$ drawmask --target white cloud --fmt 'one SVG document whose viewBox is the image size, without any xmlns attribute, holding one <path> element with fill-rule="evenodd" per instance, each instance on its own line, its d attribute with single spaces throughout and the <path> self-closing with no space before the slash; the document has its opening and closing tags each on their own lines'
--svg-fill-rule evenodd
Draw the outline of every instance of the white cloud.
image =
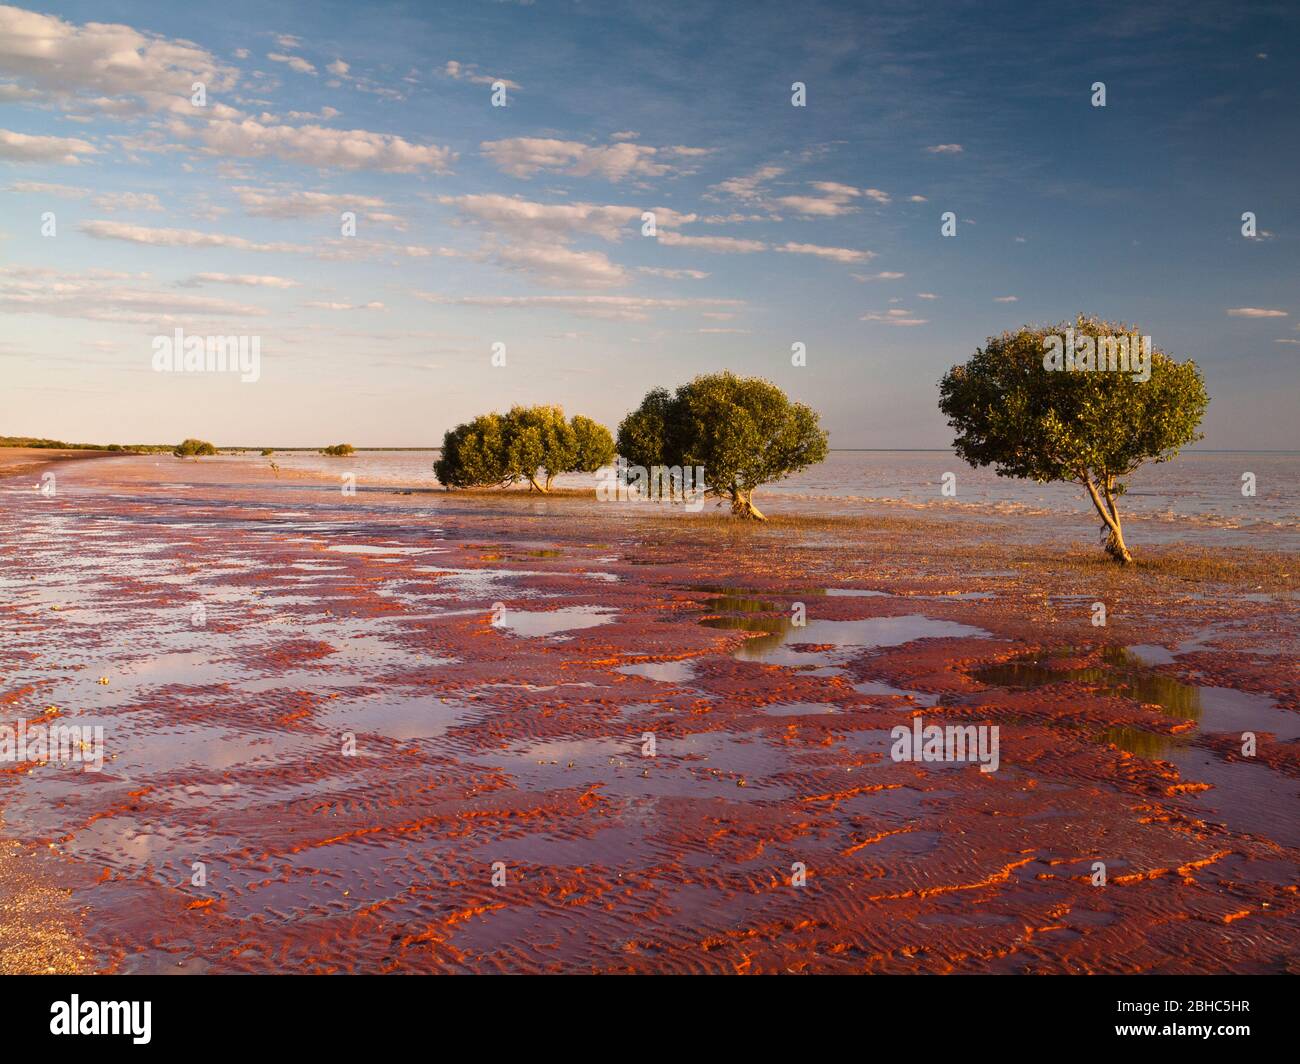
<svg viewBox="0 0 1300 1064">
<path fill-rule="evenodd" d="M 249 158 L 272 155 L 323 168 L 367 169 L 391 172 L 412 172 L 424 169 L 440 174 L 448 173 L 456 154 L 444 146 L 414 144 L 399 136 L 360 130 L 338 130 L 315 125 L 295 126 L 263 124 L 252 119 L 239 121 L 215 120 L 198 129 L 182 125 L 173 128 L 177 134 L 196 136 L 211 151 L 218 154 Z"/>
<path fill-rule="evenodd" d="M 350 67 L 348 63 L 340 59 L 336 59 L 327 65 L 327 69 L 329 73 L 337 77 L 343 78 L 349 76 Z"/>
<path fill-rule="evenodd" d="M 164 209 L 157 196 L 151 193 L 125 192 L 104 193 L 94 196 L 91 201 L 97 207 L 110 213 L 118 211 L 143 211 L 160 212 Z"/>
<path fill-rule="evenodd" d="M 70 199 L 82 199 L 90 195 L 92 190 L 85 188 L 52 183 L 32 182 L 23 182 L 19 181 L 9 186 L 6 191 L 17 193 L 47 195 Z"/>
<path fill-rule="evenodd" d="M 659 232 L 657 239 L 662 244 L 670 246 L 680 246 L 721 253 L 752 253 L 767 250 L 767 245 L 760 241 L 720 236 L 688 236 L 670 230 Z"/>
<path fill-rule="evenodd" d="M 779 252 L 814 255 L 843 263 L 864 262 L 876 257 L 875 252 L 792 242 L 774 248 Z"/>
<path fill-rule="evenodd" d="M 965 150 L 961 144 L 950 143 L 946 144 L 939 144 L 930 146 L 925 149 L 928 152 L 934 154 L 956 154 L 961 153 Z"/>
<path fill-rule="evenodd" d="M 895 280 L 904 278 L 906 275 L 901 272 L 884 271 L 871 275 L 864 275 L 855 273 L 851 275 L 854 279 L 862 282 Z"/>
<path fill-rule="evenodd" d="M 12 83 L 0 83 L 0 102 L 11 102 L 23 100 L 32 100 L 41 98 L 42 94 L 34 89 L 27 89 Z"/>
<path fill-rule="evenodd" d="M 993 301 L 997 303 L 1013 303 L 1018 301 L 1018 297 L 1013 295 L 1008 296 L 995 297 Z"/>
<path fill-rule="evenodd" d="M 620 240 L 626 226 L 640 219 L 641 209 L 633 206 L 601 205 L 579 202 L 564 204 L 548 204 L 497 194 L 472 194 L 461 196 L 440 196 L 438 202 L 455 208 L 463 218 L 481 224 L 515 239 L 571 238 L 578 233 L 590 233 L 612 242 Z M 665 212 L 665 221 L 656 224 L 668 226 L 675 216 L 675 212 Z"/>
<path fill-rule="evenodd" d="M 375 311 L 388 309 L 382 302 L 369 302 L 361 305 L 340 302 L 318 301 L 311 301 L 303 304 L 307 307 L 315 309 L 324 309 L 334 311 L 369 310 Z"/>
<path fill-rule="evenodd" d="M 1289 312 L 1273 309 L 1266 309 L 1250 307 L 1241 307 L 1226 310 L 1229 316 L 1249 318 L 1270 318 L 1287 317 Z"/>
<path fill-rule="evenodd" d="M 761 198 L 760 186 L 769 182 L 785 173 L 784 168 L 773 165 L 761 166 L 749 175 L 731 178 L 710 187 L 710 192 L 750 202 Z"/>
<path fill-rule="evenodd" d="M 317 71 L 314 65 L 298 56 L 292 56 L 279 53 L 268 53 L 267 58 L 272 61 L 285 64 L 298 73 L 309 74 L 315 76 Z"/>
<path fill-rule="evenodd" d="M 76 138 L 29 135 L 0 129 L 0 159 L 18 162 L 48 162 L 75 165 L 81 161 L 80 156 L 96 153 L 96 148 L 87 141 Z"/>
<path fill-rule="evenodd" d="M 97 93 L 114 100 L 132 96 L 154 109 L 169 100 L 189 100 L 193 81 L 203 81 L 210 93 L 232 90 L 237 81 L 237 70 L 219 62 L 210 53 L 190 42 L 145 34 L 119 23 L 91 22 L 78 26 L 57 17 L 0 5 L 0 74 L 20 78 L 49 97 L 65 97 L 84 92 Z"/>
<path fill-rule="evenodd" d="M 535 282 L 548 287 L 566 287 L 597 288 L 618 286 L 626 283 L 628 278 L 625 270 L 600 251 L 579 251 L 557 244 L 540 243 L 536 244 L 512 244 L 490 247 L 483 254 L 496 265 L 509 270 L 527 273 Z"/>
<path fill-rule="evenodd" d="M 509 79 L 481 73 L 475 64 L 467 64 L 454 60 L 448 60 L 441 73 L 446 77 L 455 80 L 463 80 L 478 84 L 494 84 L 499 81 L 508 89 L 517 90 L 522 87 Z"/>
<path fill-rule="evenodd" d="M 388 206 L 386 201 L 378 197 L 295 190 L 270 189 L 247 186 L 235 186 L 234 191 L 246 213 L 254 216 L 284 219 L 299 218 L 325 214 L 338 214 L 343 211 L 378 209 Z"/>
<path fill-rule="evenodd" d="M 638 268 L 640 272 L 669 279 L 689 279 L 700 280 L 711 276 L 708 272 L 691 269 L 675 269 L 643 266 Z"/>
<path fill-rule="evenodd" d="M 868 312 L 859 318 L 863 321 L 874 322 L 901 327 L 909 327 L 923 325 L 928 323 L 928 319 L 921 319 L 913 316 L 911 311 L 899 308 L 894 308 L 883 313 L 875 312 Z"/>
<path fill-rule="evenodd" d="M 679 146 L 659 148 L 624 141 L 603 146 L 546 138 L 524 138 L 482 142 L 480 149 L 502 172 L 525 180 L 540 171 L 556 171 L 579 177 L 600 176 L 612 182 L 690 172 L 673 160 L 693 157 L 707 150 Z"/>
<path fill-rule="evenodd" d="M 272 275 L 234 274 L 207 272 L 197 274 L 185 281 L 179 283 L 184 287 L 196 287 L 206 284 L 223 284 L 248 287 L 264 287 L 278 289 L 285 289 L 299 286 L 299 282 L 290 279 Z"/>
<path fill-rule="evenodd" d="M 196 316 L 226 316 L 249 317 L 266 315 L 265 309 L 212 297 L 179 293 L 174 290 L 116 284 L 122 277 L 109 271 L 75 273 L 35 267 L 0 267 L 0 309 L 12 313 L 28 313 L 130 324 L 160 325 L 192 320 Z"/>
<path fill-rule="evenodd" d="M 83 223 L 80 228 L 88 235 L 97 239 L 112 239 L 151 246 L 188 247 L 226 247 L 238 250 L 273 252 L 312 252 L 312 248 L 285 243 L 259 243 L 239 237 L 176 228 L 154 228 L 108 221 L 96 220 Z"/>
</svg>

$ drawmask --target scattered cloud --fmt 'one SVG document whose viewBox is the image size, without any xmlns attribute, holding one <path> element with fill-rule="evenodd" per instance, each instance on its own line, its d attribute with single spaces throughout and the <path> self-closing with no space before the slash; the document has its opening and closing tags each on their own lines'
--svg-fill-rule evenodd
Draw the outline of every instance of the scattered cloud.
<svg viewBox="0 0 1300 1064">
<path fill-rule="evenodd" d="M 767 245 L 760 241 L 721 236 L 689 236 L 670 230 L 658 232 L 658 243 L 670 246 L 679 246 L 719 253 L 753 253 L 767 250 Z"/>
<path fill-rule="evenodd" d="M 249 158 L 275 156 L 317 167 L 407 173 L 426 170 L 439 174 L 448 174 L 456 155 L 449 147 L 415 144 L 400 136 L 357 129 L 341 130 L 314 125 L 293 126 L 278 124 L 264 124 L 250 118 L 241 120 L 214 120 L 199 128 L 179 123 L 173 130 L 179 135 L 195 136 L 213 154 Z"/>
<path fill-rule="evenodd" d="M 81 162 L 81 156 L 95 154 L 97 149 L 87 141 L 76 138 L 31 135 L 0 129 L 0 159 L 23 163 L 58 163 L 68 165 L 75 165 Z"/>
<path fill-rule="evenodd" d="M 146 34 L 119 23 L 91 22 L 78 26 L 57 17 L 0 5 L 0 74 L 20 79 L 49 100 L 67 100 L 81 93 L 99 94 L 107 102 L 119 105 L 134 100 L 151 111 L 181 99 L 188 101 L 194 81 L 202 81 L 211 93 L 232 90 L 238 81 L 237 71 L 192 42 Z"/>
<path fill-rule="evenodd" d="M 300 286 L 299 282 L 287 278 L 270 275 L 236 274 L 206 272 L 197 274 L 179 284 L 184 287 L 197 287 L 207 284 L 220 284 L 250 287 L 264 287 L 278 289 L 286 289 Z"/>
<path fill-rule="evenodd" d="M 1249 307 L 1229 308 L 1226 313 L 1230 316 L 1256 319 L 1261 318 L 1271 318 L 1288 317 L 1288 312 L 1280 310 Z"/>
<path fill-rule="evenodd" d="M 315 66 L 303 58 L 279 53 L 268 53 L 266 58 L 274 62 L 286 64 L 293 70 L 299 73 L 308 74 L 315 76 L 317 72 Z"/>
<path fill-rule="evenodd" d="M 710 276 L 709 272 L 691 269 L 676 269 L 657 267 L 643 267 L 638 268 L 639 272 L 668 279 L 686 279 L 701 280 Z"/>
<path fill-rule="evenodd" d="M 500 81 L 508 90 L 519 90 L 521 86 L 509 79 L 481 73 L 475 64 L 467 64 L 454 60 L 448 60 L 442 71 L 443 76 L 453 80 L 462 80 L 477 84 L 484 84 L 493 85 Z"/>
<path fill-rule="evenodd" d="M 337 215 L 343 211 L 378 210 L 387 206 L 386 201 L 378 197 L 288 189 L 263 188 L 248 186 L 237 186 L 233 189 L 247 215 L 284 219 L 301 218 L 325 214 Z"/>
<path fill-rule="evenodd" d="M 867 262 L 876 256 L 874 252 L 834 247 L 828 247 L 804 243 L 788 242 L 783 245 L 775 247 L 774 250 L 787 253 L 812 255 L 843 263 Z"/>
<path fill-rule="evenodd" d="M 750 202 L 758 201 L 762 196 L 761 187 L 785 173 L 785 168 L 770 164 L 758 168 L 750 174 L 728 179 L 710 187 L 710 192 L 717 196 L 723 196 Z"/>
<path fill-rule="evenodd" d="M 212 297 L 181 293 L 172 288 L 151 287 L 140 283 L 120 284 L 127 277 L 110 271 L 69 272 L 39 267 L 0 267 L 0 310 L 10 313 L 29 313 L 128 324 L 160 325 L 192 321 L 197 316 L 225 316 L 244 317 L 263 316 L 268 312 L 263 308 Z"/>
<path fill-rule="evenodd" d="M 431 293 L 416 292 L 417 297 L 432 303 L 500 309 L 550 309 L 567 311 L 581 316 L 628 321 L 647 321 L 657 311 L 694 310 L 709 307 L 728 306 L 741 307 L 745 305 L 742 300 L 722 299 L 664 299 L 630 296 L 569 295 L 545 296 L 507 296 L 449 297 Z"/>
<path fill-rule="evenodd" d="M 79 228 L 88 235 L 96 239 L 110 239 L 151 246 L 182 247 L 224 247 L 247 251 L 278 252 L 311 252 L 312 248 L 285 243 L 261 243 L 238 237 L 177 228 L 154 228 L 101 220 L 84 222 Z"/>
<path fill-rule="evenodd" d="M 901 327 L 921 326 L 928 323 L 928 319 L 923 319 L 912 316 L 912 312 L 901 308 L 894 308 L 883 313 L 877 312 L 869 312 L 861 316 L 860 320 Z"/>
<path fill-rule="evenodd" d="M 598 176 L 615 183 L 632 178 L 650 178 L 691 172 L 681 161 L 696 157 L 707 150 L 676 146 L 660 148 L 623 141 L 601 146 L 555 139 L 525 137 L 483 142 L 479 148 L 501 172 L 524 180 L 541 171 L 561 172 L 576 177 Z"/>
</svg>

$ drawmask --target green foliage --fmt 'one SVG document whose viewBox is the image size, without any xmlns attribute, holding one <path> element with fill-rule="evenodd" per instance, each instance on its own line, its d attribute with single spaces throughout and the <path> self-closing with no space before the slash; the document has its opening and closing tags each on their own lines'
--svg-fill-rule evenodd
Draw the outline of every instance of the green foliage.
<svg viewBox="0 0 1300 1064">
<path fill-rule="evenodd" d="M 781 389 L 762 378 L 742 378 L 726 372 L 700 376 L 680 387 L 671 395 L 662 387 L 649 392 L 638 409 L 626 417 L 619 427 L 618 452 L 633 466 L 703 467 L 709 494 L 729 497 L 737 516 L 762 517 L 751 503 L 752 492 L 760 485 L 775 481 L 823 460 L 828 452 L 828 433 L 820 428 L 818 415 L 806 405 L 790 401 Z"/>
<path fill-rule="evenodd" d="M 216 448 L 209 442 L 191 438 L 187 438 L 172 451 L 177 457 L 198 456 L 210 456 L 218 453 Z"/>
<path fill-rule="evenodd" d="M 957 434 L 953 445 L 958 455 L 975 467 L 992 465 L 1000 476 L 1079 483 L 1087 489 L 1109 533 L 1107 549 L 1118 561 L 1127 561 L 1115 499 L 1125 491 L 1121 480 L 1147 461 L 1163 462 L 1175 457 L 1181 447 L 1202 437 L 1197 430 L 1208 403 L 1203 379 L 1194 362 L 1177 362 L 1157 348 L 1150 351 L 1150 379 L 1138 380 L 1129 372 L 1045 369 L 1046 338 L 1073 330 L 1077 337 L 1112 337 L 1141 332 L 1131 327 L 1080 315 L 1076 321 L 1045 327 L 1026 327 L 991 338 L 966 364 L 954 367 L 940 382 L 940 408 Z"/>
<path fill-rule="evenodd" d="M 351 444 L 345 443 L 339 443 L 322 449 L 321 454 L 329 456 L 348 456 L 355 453 L 355 449 Z"/>
<path fill-rule="evenodd" d="M 514 407 L 506 414 L 484 414 L 447 432 L 434 471 L 440 482 L 449 487 L 504 486 L 526 480 L 534 490 L 549 491 L 556 476 L 564 472 L 594 471 L 614 459 L 613 439 L 607 429 L 590 419 L 579 415 L 566 422 L 562 409 L 555 406 Z"/>
<path fill-rule="evenodd" d="M 652 390 L 646 395 L 638 409 L 627 415 L 619 425 L 616 448 L 618 453 L 631 465 L 649 468 L 655 465 L 672 464 L 662 461 L 666 451 L 666 434 L 672 400 L 672 396 L 667 389 L 660 387 Z"/>
<path fill-rule="evenodd" d="M 575 415 L 569 423 L 575 438 L 576 454 L 569 471 L 580 472 L 594 472 L 614 461 L 616 454 L 613 437 L 607 428 L 591 419 L 581 415 Z"/>
<path fill-rule="evenodd" d="M 511 481 L 506 471 L 503 424 L 502 416 L 495 413 L 480 416 L 445 433 L 440 456 L 434 465 L 434 472 L 441 483 L 448 487 L 461 488 L 491 485 L 503 485 Z"/>
</svg>

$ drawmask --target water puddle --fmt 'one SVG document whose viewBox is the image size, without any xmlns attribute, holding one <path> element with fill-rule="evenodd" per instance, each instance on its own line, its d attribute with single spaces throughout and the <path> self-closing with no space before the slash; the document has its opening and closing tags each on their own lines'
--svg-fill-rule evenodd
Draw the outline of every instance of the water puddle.
<svg viewBox="0 0 1300 1064">
<path fill-rule="evenodd" d="M 326 549 L 333 552 L 364 555 L 402 555 L 445 552 L 445 548 L 437 548 L 402 546 L 391 546 L 360 544 L 337 544 L 328 546 Z"/>
<path fill-rule="evenodd" d="M 1103 652 L 1103 666 L 1071 669 L 1051 668 L 1051 658 L 1009 662 L 977 670 L 971 675 L 984 684 L 1011 689 L 1032 690 L 1066 682 L 1084 683 L 1108 694 L 1158 706 L 1163 716 L 1195 722 L 1202 733 L 1268 732 L 1287 742 L 1300 733 L 1300 720 L 1265 695 L 1219 687 L 1186 684 L 1153 670 L 1150 663 L 1160 657 L 1165 648 L 1140 646 L 1134 648 L 1110 647 Z M 1214 751 L 1194 744 L 1191 733 L 1168 735 L 1125 724 L 1103 729 L 1100 738 L 1133 755 L 1173 763 L 1184 780 L 1209 783 L 1212 790 L 1195 795 L 1195 801 L 1233 830 L 1266 834 L 1285 845 L 1300 846 L 1300 819 L 1293 815 L 1297 783 L 1262 763 L 1243 759 L 1227 762 Z M 1279 801 L 1279 795 L 1289 795 L 1292 801 Z"/>
<path fill-rule="evenodd" d="M 812 620 L 802 627 L 795 627 L 790 618 L 783 616 L 758 617 L 728 616 L 707 618 L 700 623 L 711 628 L 752 631 L 763 633 L 747 640 L 733 653 L 737 659 L 791 667 L 822 667 L 839 665 L 854 652 L 866 648 L 891 647 L 927 638 L 992 637 L 987 631 L 968 625 L 914 614 L 894 617 L 881 617 L 858 620 Z M 806 645 L 811 649 L 797 649 Z"/>
<path fill-rule="evenodd" d="M 694 672 L 694 662 L 688 660 L 682 661 L 636 663 L 618 667 L 615 671 L 629 675 L 641 676 L 656 681 L 679 684 L 684 683 L 692 679 Z"/>
<path fill-rule="evenodd" d="M 772 716 L 802 716 L 839 713 L 839 709 L 835 705 L 824 703 L 782 703 L 768 704 L 759 708 L 766 714 Z"/>
<path fill-rule="evenodd" d="M 939 695 L 898 688 L 880 681 L 866 681 L 853 684 L 854 690 L 861 694 L 893 696 L 908 698 L 919 706 L 926 708 L 936 705 L 939 701 Z"/>
<path fill-rule="evenodd" d="M 543 637 L 557 633 L 589 628 L 609 623 L 615 619 L 617 611 L 607 607 L 593 606 L 575 606 L 546 611 L 531 611 L 511 609 L 501 610 L 494 622 L 494 626 L 518 636 Z"/>
</svg>

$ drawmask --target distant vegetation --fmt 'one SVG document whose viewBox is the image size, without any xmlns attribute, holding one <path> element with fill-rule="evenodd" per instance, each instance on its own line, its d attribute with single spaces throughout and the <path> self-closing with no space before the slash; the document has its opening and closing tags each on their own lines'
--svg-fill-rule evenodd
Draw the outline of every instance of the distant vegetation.
<svg viewBox="0 0 1300 1064">
<path fill-rule="evenodd" d="M 274 455 L 274 450 L 269 448 L 265 448 L 261 450 L 261 456 L 268 457 Z"/>
<path fill-rule="evenodd" d="M 632 467 L 703 467 L 708 494 L 729 499 L 734 516 L 764 520 L 764 515 L 753 505 L 752 494 L 760 485 L 780 479 L 825 459 L 828 449 L 828 433 L 819 426 L 818 415 L 804 404 L 791 402 L 779 387 L 761 378 L 742 378 L 728 372 L 700 376 L 671 393 L 660 387 L 648 393 L 639 408 L 624 419 L 619 428 L 617 450 Z"/>
<path fill-rule="evenodd" d="M 62 441 L 40 438 L 0 436 L 0 447 L 40 449 L 114 450 L 123 450 L 119 445 L 111 445 L 107 447 L 95 444 L 66 443 Z"/>
<path fill-rule="evenodd" d="M 1130 475 L 1145 461 L 1163 462 L 1175 457 L 1182 446 L 1202 438 L 1197 429 L 1209 401 L 1202 376 L 1193 361 L 1178 363 L 1159 350 L 1150 350 L 1149 379 L 1141 380 L 1130 372 L 1090 369 L 1048 369 L 1044 353 L 1053 350 L 1048 340 L 1073 330 L 1074 342 L 1125 336 L 1141 332 L 1126 326 L 1081 316 L 1077 320 L 1043 328 L 1026 327 L 994 337 L 965 364 L 953 368 L 940 382 L 940 408 L 958 434 L 953 445 L 959 456 L 974 466 L 993 465 L 1000 476 L 1078 483 L 1085 488 L 1101 519 L 1105 551 L 1120 565 L 1133 560 L 1124 542 L 1117 500 L 1126 490 L 1120 478 Z"/>
<path fill-rule="evenodd" d="M 321 450 L 321 454 L 329 456 L 348 456 L 355 453 L 355 449 L 351 444 L 345 443 L 341 443 L 329 446 Z"/>
<path fill-rule="evenodd" d="M 178 457 L 188 457 L 209 456 L 216 455 L 218 452 L 214 445 L 209 442 L 196 439 L 188 438 L 174 448 L 173 454 Z"/>
<path fill-rule="evenodd" d="M 614 442 L 608 429 L 589 418 L 577 414 L 567 422 L 559 406 L 515 407 L 506 414 L 484 414 L 447 432 L 434 471 L 440 482 L 450 488 L 493 486 L 504 487 L 526 480 L 532 490 L 549 493 L 557 475 L 568 472 L 594 472 L 615 458 Z"/>
</svg>

